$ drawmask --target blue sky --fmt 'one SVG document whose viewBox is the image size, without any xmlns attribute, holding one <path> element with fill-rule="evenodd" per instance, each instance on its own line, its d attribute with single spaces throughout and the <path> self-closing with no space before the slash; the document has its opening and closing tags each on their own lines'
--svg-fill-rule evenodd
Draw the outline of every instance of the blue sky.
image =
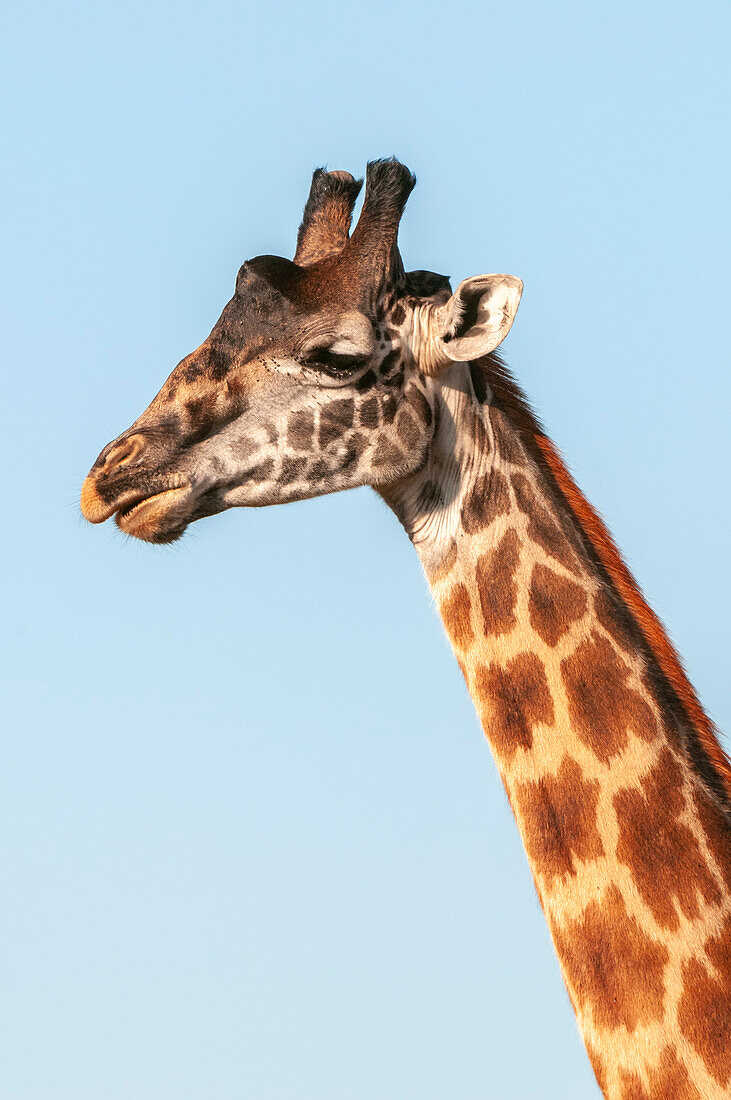
<svg viewBox="0 0 731 1100">
<path fill-rule="evenodd" d="M 601 509 L 652 603 L 665 621 L 713 718 L 730 728 L 728 543 L 729 39 L 728 3 L 361 3 L 153 3 L 24 3 L 5 16 L 3 51 L 2 295 L 5 420 L 2 434 L 5 712 L 0 820 L 2 1096 L 18 1100 L 499 1100 L 584 1098 L 595 1091 L 508 806 L 410 545 L 382 503 L 368 490 L 276 509 L 230 512 L 195 526 L 181 544 L 158 550 L 83 524 L 77 508 L 81 480 L 101 447 L 138 416 L 176 362 L 208 335 L 244 258 L 267 251 L 291 256 L 312 168 L 322 164 L 361 173 L 368 158 L 397 153 L 420 177 L 401 228 L 404 261 L 455 277 L 505 270 L 525 279 L 524 301 L 504 352 L 591 500 Z"/>
</svg>

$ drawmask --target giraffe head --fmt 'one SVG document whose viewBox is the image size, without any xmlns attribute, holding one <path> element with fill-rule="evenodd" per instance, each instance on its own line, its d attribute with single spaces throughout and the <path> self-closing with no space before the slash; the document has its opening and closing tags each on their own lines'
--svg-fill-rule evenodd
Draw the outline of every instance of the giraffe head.
<svg viewBox="0 0 731 1100">
<path fill-rule="evenodd" d="M 239 270 L 234 294 L 208 338 L 176 367 L 144 413 L 100 453 L 82 488 L 81 505 L 84 516 L 96 524 L 114 515 L 121 530 L 150 542 L 172 542 L 195 520 L 235 506 L 277 504 L 367 484 L 384 491 L 423 469 L 435 431 L 435 411 L 440 375 L 453 363 L 488 354 L 510 330 L 523 284 L 512 276 L 488 275 L 465 280 L 452 295 L 447 278 L 426 271 L 404 273 L 397 245 L 398 224 L 415 179 L 404 165 L 388 159 L 368 164 L 363 208 L 354 232 L 349 236 L 352 211 L 362 183 L 345 172 L 315 171 L 293 261 L 269 255 L 250 260 Z"/>
</svg>

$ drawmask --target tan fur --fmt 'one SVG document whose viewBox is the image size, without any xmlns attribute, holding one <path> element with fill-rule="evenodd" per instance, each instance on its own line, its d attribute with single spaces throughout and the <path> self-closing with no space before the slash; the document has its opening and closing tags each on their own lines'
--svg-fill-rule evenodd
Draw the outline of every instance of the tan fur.
<svg viewBox="0 0 731 1100">
<path fill-rule="evenodd" d="M 731 1083 L 731 1045 L 718 1029 L 730 1025 L 731 837 L 725 817 L 693 769 L 670 711 L 653 689 L 637 627 L 624 625 L 568 511 L 559 508 L 539 468 L 513 439 L 504 449 L 512 454 L 497 482 L 501 502 L 508 483 L 510 504 L 487 510 L 487 524 L 476 523 L 471 502 L 449 558 L 452 567 L 429 574 L 436 597 L 508 791 L 579 1024 L 606 1097 L 647 1097 L 722 1096 Z M 498 448 L 511 423 L 505 419 L 494 434 Z"/>
</svg>

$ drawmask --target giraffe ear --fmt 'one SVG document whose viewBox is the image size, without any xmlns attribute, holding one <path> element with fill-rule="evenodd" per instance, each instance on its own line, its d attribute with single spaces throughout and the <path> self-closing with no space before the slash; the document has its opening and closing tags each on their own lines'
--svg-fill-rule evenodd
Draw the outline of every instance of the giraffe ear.
<svg viewBox="0 0 731 1100">
<path fill-rule="evenodd" d="M 518 277 L 504 274 L 489 274 L 472 277 L 461 282 L 452 296 L 445 304 L 434 311 L 430 328 L 428 361 L 423 368 L 425 373 L 436 374 L 448 367 L 452 361 L 467 362 L 486 355 L 500 345 L 510 330 L 522 295 L 523 283 Z"/>
</svg>

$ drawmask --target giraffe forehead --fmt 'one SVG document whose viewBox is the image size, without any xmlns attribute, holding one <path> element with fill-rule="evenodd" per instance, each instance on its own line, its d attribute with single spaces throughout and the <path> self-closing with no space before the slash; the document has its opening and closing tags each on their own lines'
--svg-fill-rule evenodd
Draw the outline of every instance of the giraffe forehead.
<svg viewBox="0 0 731 1100">
<path fill-rule="evenodd" d="M 294 359 L 320 348 L 326 348 L 334 353 L 370 356 L 379 348 L 386 349 L 386 333 L 379 327 L 376 334 L 369 319 L 355 310 L 341 314 L 326 313 L 286 318 L 278 327 L 264 323 L 247 325 L 232 323 L 225 312 L 206 340 L 174 369 L 160 393 L 161 398 L 184 404 L 191 400 L 198 402 L 205 393 L 211 402 L 216 392 L 233 396 L 247 391 L 266 381 L 270 365 L 281 365 L 282 360 Z"/>
<path fill-rule="evenodd" d="M 293 276 L 288 265 L 284 275 L 276 270 L 276 280 L 267 265 L 257 267 L 258 261 L 252 261 L 239 272 L 235 294 L 226 305 L 206 341 L 176 369 L 176 381 L 194 382 L 206 377 L 215 382 L 223 380 L 234 367 L 240 367 L 256 357 L 271 354 L 296 353 L 309 343 L 342 338 L 355 343 L 365 351 L 369 351 L 373 343 L 372 327 L 367 317 L 355 308 L 346 293 L 340 301 L 332 295 L 304 294 L 299 268 Z M 273 263 L 276 257 L 263 258 Z"/>
</svg>

